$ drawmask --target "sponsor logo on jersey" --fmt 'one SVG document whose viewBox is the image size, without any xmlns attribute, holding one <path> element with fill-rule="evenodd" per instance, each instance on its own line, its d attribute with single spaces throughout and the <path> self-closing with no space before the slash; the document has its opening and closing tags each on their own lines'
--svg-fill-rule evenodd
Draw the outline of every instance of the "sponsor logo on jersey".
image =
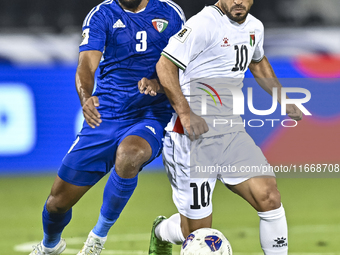
<svg viewBox="0 0 340 255">
<path fill-rule="evenodd" d="M 253 47 L 255 44 L 255 31 L 251 32 L 250 33 L 250 45 Z"/>
<path fill-rule="evenodd" d="M 153 19 L 152 22 L 153 25 L 156 30 L 161 33 L 167 28 L 169 22 L 167 20 L 163 19 Z"/>
<path fill-rule="evenodd" d="M 226 37 L 223 38 L 223 42 L 221 46 L 222 47 L 229 47 L 230 46 L 229 41 L 230 40 Z"/>
<path fill-rule="evenodd" d="M 113 28 L 124 28 L 127 26 L 119 19 L 113 26 Z"/>
<path fill-rule="evenodd" d="M 154 128 L 150 126 L 144 126 L 150 130 L 156 135 L 156 133 Z"/>
<path fill-rule="evenodd" d="M 188 37 L 192 30 L 192 29 L 186 26 L 183 26 L 183 28 L 179 33 L 174 36 L 174 38 L 175 38 L 181 42 L 184 43 Z"/>
<path fill-rule="evenodd" d="M 84 30 L 82 34 L 82 41 L 80 45 L 80 46 L 88 44 L 89 37 L 89 33 L 90 29 L 88 28 Z"/>
</svg>

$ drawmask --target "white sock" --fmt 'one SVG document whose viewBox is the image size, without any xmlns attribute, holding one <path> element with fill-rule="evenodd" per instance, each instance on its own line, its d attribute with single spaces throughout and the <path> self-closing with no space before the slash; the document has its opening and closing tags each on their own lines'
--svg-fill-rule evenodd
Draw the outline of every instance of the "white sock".
<svg viewBox="0 0 340 255">
<path fill-rule="evenodd" d="M 180 224 L 181 222 L 179 213 L 173 215 L 169 218 L 165 220 L 164 220 L 156 226 L 155 230 L 155 234 L 157 238 L 163 241 L 166 241 L 175 244 L 179 245 L 182 244 L 185 239 L 182 233 L 181 227 Z"/>
<path fill-rule="evenodd" d="M 286 218 L 284 209 L 281 203 L 281 207 L 277 209 L 265 212 L 258 212 L 260 219 L 260 239 L 261 245 L 265 255 L 288 255 L 288 235 Z"/>
</svg>

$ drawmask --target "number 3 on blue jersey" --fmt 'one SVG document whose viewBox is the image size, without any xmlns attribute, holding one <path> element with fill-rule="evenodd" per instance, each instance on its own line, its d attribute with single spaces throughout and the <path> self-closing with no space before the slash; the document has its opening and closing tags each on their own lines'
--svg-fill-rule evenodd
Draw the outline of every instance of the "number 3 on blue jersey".
<svg viewBox="0 0 340 255">
<path fill-rule="evenodd" d="M 139 52 L 143 52 L 147 50 L 147 35 L 146 31 L 138 31 L 136 35 L 136 39 L 140 41 L 140 43 L 136 44 L 136 51 Z"/>
</svg>

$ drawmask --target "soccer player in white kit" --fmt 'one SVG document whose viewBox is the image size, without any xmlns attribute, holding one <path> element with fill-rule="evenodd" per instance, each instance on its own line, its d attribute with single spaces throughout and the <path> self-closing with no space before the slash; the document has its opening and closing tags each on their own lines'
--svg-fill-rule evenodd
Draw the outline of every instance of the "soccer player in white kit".
<svg viewBox="0 0 340 255">
<path fill-rule="evenodd" d="M 188 21 L 180 32 L 171 38 L 157 65 L 158 76 L 165 92 L 176 112 L 168 125 L 163 150 L 163 160 L 173 191 L 173 200 L 179 212 L 168 219 L 161 216 L 155 220 L 152 231 L 149 254 L 171 254 L 171 243 L 180 245 L 193 230 L 212 226 L 212 210 L 211 197 L 217 179 L 221 180 L 225 186 L 246 200 L 258 213 L 260 220 L 260 242 L 265 255 L 283 255 L 288 253 L 288 242 L 286 218 L 274 174 L 265 177 L 260 173 L 232 173 L 220 174 L 212 177 L 204 175 L 199 178 L 191 178 L 196 166 L 211 165 L 231 165 L 239 169 L 243 166 L 269 166 L 261 151 L 246 132 L 243 125 L 213 125 L 213 119 L 221 117 L 235 123 L 242 123 L 241 117 L 232 114 L 233 106 L 230 92 L 232 85 L 237 89 L 241 89 L 245 72 L 249 68 L 259 85 L 271 95 L 274 89 L 278 94 L 278 99 L 280 103 L 281 87 L 270 64 L 264 54 L 263 46 L 264 28 L 260 21 L 248 13 L 254 0 L 220 0 L 214 5 L 208 6 Z M 200 114 L 203 101 L 202 91 L 210 91 L 215 92 L 217 104 L 208 96 L 207 109 L 208 115 Z M 288 116 L 295 120 L 302 120 L 302 112 L 294 105 L 287 105 L 286 109 Z M 223 90 L 223 79 L 227 83 L 229 88 Z"/>
</svg>

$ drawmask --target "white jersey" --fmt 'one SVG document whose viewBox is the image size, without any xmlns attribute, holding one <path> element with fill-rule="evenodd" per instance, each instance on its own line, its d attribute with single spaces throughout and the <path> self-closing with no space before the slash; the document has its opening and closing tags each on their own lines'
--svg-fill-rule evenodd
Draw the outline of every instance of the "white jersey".
<svg viewBox="0 0 340 255">
<path fill-rule="evenodd" d="M 182 30 L 171 38 L 167 47 L 163 50 L 162 55 L 168 58 L 181 69 L 179 79 L 182 91 L 189 103 L 192 110 L 205 119 L 209 127 L 209 132 L 202 136 L 205 137 L 244 130 L 244 125 L 240 116 L 241 115 L 233 114 L 233 96 L 240 96 L 241 91 L 243 84 L 244 75 L 251 61 L 260 62 L 264 56 L 263 43 L 264 31 L 263 24 L 249 13 L 244 23 L 240 24 L 230 20 L 216 5 L 206 7 L 200 12 L 187 21 Z M 174 131 L 174 126 L 179 125 L 176 113 L 166 129 L 168 131 Z M 214 125 L 216 119 L 226 119 L 230 122 L 225 125 Z"/>
</svg>

